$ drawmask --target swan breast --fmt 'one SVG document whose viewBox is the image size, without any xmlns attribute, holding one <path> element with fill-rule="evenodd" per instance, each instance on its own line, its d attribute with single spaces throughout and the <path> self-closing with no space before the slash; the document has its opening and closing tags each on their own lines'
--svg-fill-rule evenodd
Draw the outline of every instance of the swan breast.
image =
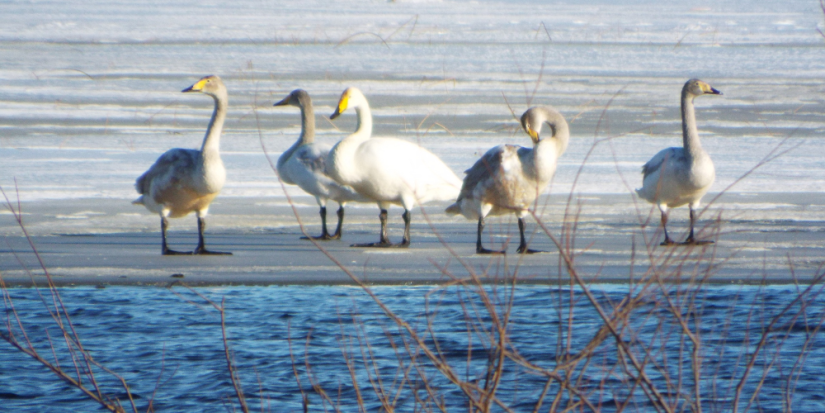
<svg viewBox="0 0 825 413">
<path fill-rule="evenodd" d="M 664 149 L 658 153 L 642 167 L 643 179 L 643 187 L 636 191 L 641 197 L 649 202 L 663 204 L 671 208 L 697 201 L 707 192 L 715 179 L 715 169 L 709 156 L 705 153 L 688 160 L 683 148 L 673 147 Z"/>
<path fill-rule="evenodd" d="M 205 163 L 201 151 L 188 149 L 172 149 L 161 155 L 153 165 L 142 175 L 138 178 L 135 185 L 137 192 L 143 195 L 144 205 L 146 196 L 150 197 L 152 203 L 164 206 L 171 209 L 182 211 L 179 215 L 184 215 L 189 212 L 205 208 L 220 191 L 225 183 L 226 173 L 220 158 L 212 159 Z"/>
</svg>

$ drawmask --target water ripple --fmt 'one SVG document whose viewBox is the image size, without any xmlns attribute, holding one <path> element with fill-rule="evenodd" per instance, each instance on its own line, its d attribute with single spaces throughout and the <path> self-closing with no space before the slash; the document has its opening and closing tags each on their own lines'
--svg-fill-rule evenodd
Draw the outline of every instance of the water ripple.
<svg viewBox="0 0 825 413">
<path fill-rule="evenodd" d="M 321 400 L 314 392 L 310 380 L 325 389 L 347 411 L 356 411 L 356 392 L 344 357 L 349 358 L 355 368 L 358 387 L 370 412 L 380 409 L 364 365 L 388 384 L 400 378 L 399 360 L 410 361 L 403 344 L 412 344 L 363 291 L 349 287 L 288 287 L 227 287 L 196 290 L 217 304 L 224 300 L 229 341 L 250 404 L 261 398 L 269 401 L 272 411 L 301 411 L 301 401 L 289 351 L 290 338 L 303 392 L 309 393 L 312 410 L 320 409 Z M 60 289 L 60 293 L 84 345 L 99 362 L 126 377 L 139 406 L 147 404 L 160 380 L 153 404 L 157 411 L 220 411 L 234 397 L 222 344 L 219 313 L 183 289 L 177 290 L 186 300 L 166 289 L 116 287 Z M 724 410 L 747 361 L 769 320 L 791 301 L 798 290 L 788 286 L 746 287 L 708 287 L 697 296 L 701 306 L 699 334 L 703 341 L 703 383 L 710 406 Z M 448 289 L 429 295 L 431 287 L 376 287 L 376 294 L 433 346 L 437 342 L 441 355 L 463 378 L 484 377 L 489 352 L 478 326 L 488 322 L 492 316 L 484 311 L 477 296 L 465 290 Z M 534 286 L 518 286 L 514 292 L 509 328 L 513 348 L 528 361 L 551 370 L 559 357 L 564 357 L 568 333 L 573 354 L 583 348 L 602 323 L 580 291 Z M 792 399 L 795 411 L 816 411 L 823 406 L 822 385 L 813 366 L 825 365 L 825 340 L 816 328 L 821 321 L 825 305 L 822 299 L 811 300 L 799 317 L 782 317 L 765 350 L 765 360 L 777 357 L 772 367 L 760 359 L 754 366 L 745 393 L 752 392 L 763 374 L 768 374 L 759 397 L 761 409 L 782 409 L 787 377 L 797 360 L 802 360 Z M 7 346 L 0 354 L 0 365 L 15 367 L 0 369 L 0 402 L 7 411 L 85 411 L 97 407 L 23 354 Z M 637 336 L 625 336 L 626 344 L 646 343 L 670 355 L 665 367 L 647 370 L 651 379 L 661 384 L 690 366 L 690 355 L 672 325 L 666 325 L 664 308 L 653 306 L 660 298 L 651 297 L 635 315 L 631 325 Z M 58 334 L 50 315 L 33 289 L 12 289 L 8 291 L 36 347 L 49 355 L 47 330 L 54 341 Z M 519 412 L 534 407 L 545 379 L 509 362 L 497 397 Z M 627 397 L 627 375 L 622 372 L 579 368 L 583 388 L 598 392 L 599 383 L 616 391 L 602 394 L 603 407 Z M 426 363 L 425 372 L 451 406 L 466 408 L 464 396 Z M 619 302 L 628 293 L 627 286 L 593 286 L 602 306 Z M 401 393 L 396 407 L 411 411 L 417 403 L 410 390 Z M 492 299 L 504 302 L 510 297 L 506 288 L 487 288 Z M 601 345 L 596 358 L 615 359 L 615 347 Z M 567 328 L 570 298 L 573 302 L 573 329 Z M 371 351 L 375 366 L 362 360 L 362 351 Z M 117 388 L 110 378 L 100 379 L 111 389 Z M 428 329 L 428 315 L 433 320 L 431 333 Z M 636 397 L 637 403 L 647 403 L 644 397 Z M 124 397 L 116 389 L 109 394 Z"/>
</svg>

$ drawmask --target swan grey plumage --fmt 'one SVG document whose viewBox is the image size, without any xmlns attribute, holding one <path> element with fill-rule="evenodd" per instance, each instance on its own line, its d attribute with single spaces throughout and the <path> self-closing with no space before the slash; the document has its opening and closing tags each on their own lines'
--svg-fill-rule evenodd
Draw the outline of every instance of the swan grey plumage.
<svg viewBox="0 0 825 413">
<path fill-rule="evenodd" d="M 380 211 L 379 217 L 381 225 L 379 242 L 352 245 L 358 247 L 407 247 L 410 243 L 410 231 L 411 211 L 415 205 L 437 200 L 450 200 L 457 196 L 462 181 L 434 154 L 414 143 L 392 138 L 372 138 L 372 117 L 368 102 L 360 90 L 351 86 L 343 92 L 331 119 L 336 118 L 349 108 L 354 108 L 358 119 L 356 131 L 336 144 L 331 151 L 328 159 L 327 174 L 341 184 L 349 186 L 361 195 L 378 204 Z M 404 209 L 403 217 L 405 224 L 404 235 L 401 244 L 392 244 L 387 237 L 387 210 L 391 204 L 401 205 Z"/>
<path fill-rule="evenodd" d="M 671 245 L 675 243 L 667 234 L 668 209 L 688 204 L 690 212 L 690 231 L 685 244 L 695 244 L 694 227 L 696 219 L 695 212 L 703 197 L 715 180 L 715 170 L 711 158 L 701 146 L 697 128 L 693 101 L 695 97 L 707 94 L 721 95 L 722 93 L 701 80 L 691 79 L 686 82 L 681 93 L 681 103 L 683 138 L 683 147 L 672 147 L 660 151 L 642 167 L 643 186 L 635 191 L 639 196 L 649 202 L 657 205 L 661 213 L 661 224 L 663 228 L 665 239 L 662 245 Z"/>
<path fill-rule="evenodd" d="M 136 181 L 135 187 L 140 196 L 133 204 L 144 205 L 149 211 L 159 214 L 161 219 L 162 255 L 191 254 L 213 254 L 228 255 L 232 253 L 211 251 L 206 249 L 204 241 L 205 219 L 210 204 L 219 193 L 225 182 L 226 172 L 220 156 L 219 146 L 221 134 L 227 111 L 228 97 L 226 89 L 219 76 L 205 76 L 182 93 L 200 92 L 213 97 L 215 106 L 209 125 L 200 150 L 175 148 L 167 151 L 143 174 Z M 196 212 L 197 216 L 199 239 L 198 245 L 194 251 L 185 253 L 172 250 L 167 247 L 166 233 L 168 225 L 168 218 L 176 218 L 185 216 L 192 212 Z"/>
<path fill-rule="evenodd" d="M 276 167 L 281 180 L 285 183 L 299 186 L 304 191 L 314 196 L 320 208 L 320 213 L 322 224 L 322 234 L 312 239 L 323 240 L 341 239 L 345 203 L 351 201 L 368 202 L 368 200 L 356 193 L 352 188 L 337 183 L 325 173 L 327 159 L 331 146 L 325 144 L 314 142 L 315 134 L 315 118 L 311 99 L 308 93 L 301 89 L 296 89 L 285 98 L 273 106 L 296 106 L 300 108 L 301 112 L 302 125 L 301 134 L 296 142 L 279 157 Z M 326 215 L 326 203 L 331 199 L 338 203 L 339 207 L 337 211 L 338 223 L 334 234 L 330 235 L 327 228 Z"/>
<path fill-rule="evenodd" d="M 520 236 L 519 253 L 528 253 L 541 252 L 527 248 L 524 232 L 524 219 L 540 193 L 549 183 L 556 171 L 558 157 L 564 153 L 568 145 L 569 137 L 569 127 L 563 116 L 553 107 L 534 107 L 527 110 L 521 117 L 521 125 L 533 142 L 533 149 L 514 145 L 500 145 L 490 149 L 467 171 L 460 194 L 455 203 L 446 209 L 447 214 L 463 214 L 467 219 L 478 219 L 476 253 L 504 253 L 504 251 L 493 251 L 483 247 L 481 238 L 486 216 L 515 213 L 518 218 Z M 540 133 L 545 123 L 552 129 L 550 138 L 541 138 Z"/>
</svg>

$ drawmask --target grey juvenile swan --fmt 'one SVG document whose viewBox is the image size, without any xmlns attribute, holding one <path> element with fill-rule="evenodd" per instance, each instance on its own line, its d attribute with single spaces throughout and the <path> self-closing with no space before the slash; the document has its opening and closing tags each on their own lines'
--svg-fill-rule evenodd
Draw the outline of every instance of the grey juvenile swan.
<svg viewBox="0 0 825 413">
<path fill-rule="evenodd" d="M 202 146 L 200 150 L 174 148 L 166 152 L 142 175 L 138 178 L 135 185 L 137 192 L 142 195 L 132 203 L 144 205 L 147 209 L 161 215 L 162 255 L 193 254 L 213 254 L 228 255 L 232 253 L 211 251 L 207 250 L 204 243 L 205 218 L 210 204 L 219 193 L 225 182 L 226 172 L 220 156 L 219 143 L 227 111 L 228 99 L 226 88 L 218 76 L 206 76 L 182 92 L 199 92 L 209 95 L 214 99 L 215 107 Z M 185 216 L 192 212 L 196 212 L 198 225 L 199 239 L 198 245 L 193 252 L 180 252 L 172 250 L 167 247 L 166 233 L 168 225 L 168 218 L 176 218 Z"/>
<path fill-rule="evenodd" d="M 301 109 L 302 128 L 300 136 L 296 142 L 280 156 L 277 162 L 277 172 L 284 183 L 296 185 L 306 192 L 314 196 L 319 206 L 322 225 L 322 235 L 312 238 L 318 240 L 332 240 L 341 238 L 345 203 L 349 201 L 367 202 L 367 199 L 357 194 L 352 188 L 337 183 L 325 173 L 327 159 L 331 146 L 314 142 L 315 134 L 315 118 L 311 99 L 308 93 L 301 89 L 296 89 L 285 98 L 273 106 L 295 106 Z M 330 235 L 327 228 L 326 216 L 327 211 L 326 204 L 331 199 L 335 201 L 340 205 L 337 211 L 338 221 L 335 233 Z"/>
<path fill-rule="evenodd" d="M 690 232 L 684 244 L 709 243 L 713 241 L 698 242 L 693 235 L 697 209 L 703 196 L 709 189 L 715 179 L 715 169 L 710 156 L 702 148 L 698 134 L 693 101 L 695 97 L 707 94 L 721 95 L 722 93 L 701 80 L 691 79 L 685 83 L 681 93 L 682 126 L 683 132 L 683 147 L 673 147 L 662 150 L 658 153 L 642 167 L 643 179 L 643 186 L 635 191 L 639 196 L 649 202 L 657 205 L 661 212 L 661 223 L 664 231 L 665 239 L 662 245 L 672 245 L 676 243 L 667 234 L 668 209 L 689 204 L 690 213 Z"/>
<path fill-rule="evenodd" d="M 518 218 L 520 236 L 519 253 L 529 253 L 542 252 L 527 248 L 524 232 L 524 218 L 539 195 L 549 183 L 555 174 L 558 157 L 564 153 L 568 145 L 569 137 L 569 127 L 563 116 L 556 109 L 549 107 L 534 107 L 527 110 L 521 117 L 521 125 L 533 142 L 533 149 L 514 145 L 499 145 L 487 151 L 466 173 L 460 193 L 455 203 L 445 210 L 450 214 L 463 214 L 467 219 L 478 219 L 476 247 L 476 252 L 483 254 L 506 252 L 486 249 L 482 245 L 482 233 L 486 216 L 515 213 Z M 542 139 L 540 133 L 545 122 L 551 131 L 551 137 Z"/>
</svg>

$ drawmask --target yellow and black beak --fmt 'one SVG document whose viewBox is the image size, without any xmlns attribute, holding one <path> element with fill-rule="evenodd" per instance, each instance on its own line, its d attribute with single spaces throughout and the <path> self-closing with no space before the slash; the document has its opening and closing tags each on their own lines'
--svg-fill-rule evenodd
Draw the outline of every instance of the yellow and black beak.
<svg viewBox="0 0 825 413">
<path fill-rule="evenodd" d="M 346 90 L 342 95 L 339 101 L 335 111 L 331 116 L 330 114 L 330 119 L 334 119 L 341 115 L 348 107 L 349 94 Z"/>
<path fill-rule="evenodd" d="M 722 95 L 722 92 L 714 88 L 708 84 L 701 81 L 700 86 L 702 90 L 705 94 L 709 94 Z"/>
<path fill-rule="evenodd" d="M 529 126 L 525 126 L 525 130 L 530 137 L 534 144 L 537 144 L 540 140 L 539 134 L 533 129 Z"/>
<path fill-rule="evenodd" d="M 181 91 L 183 92 L 181 93 L 199 92 L 203 90 L 203 88 L 207 82 L 208 81 L 208 77 L 206 77 L 201 79 L 193 85 Z"/>
</svg>

